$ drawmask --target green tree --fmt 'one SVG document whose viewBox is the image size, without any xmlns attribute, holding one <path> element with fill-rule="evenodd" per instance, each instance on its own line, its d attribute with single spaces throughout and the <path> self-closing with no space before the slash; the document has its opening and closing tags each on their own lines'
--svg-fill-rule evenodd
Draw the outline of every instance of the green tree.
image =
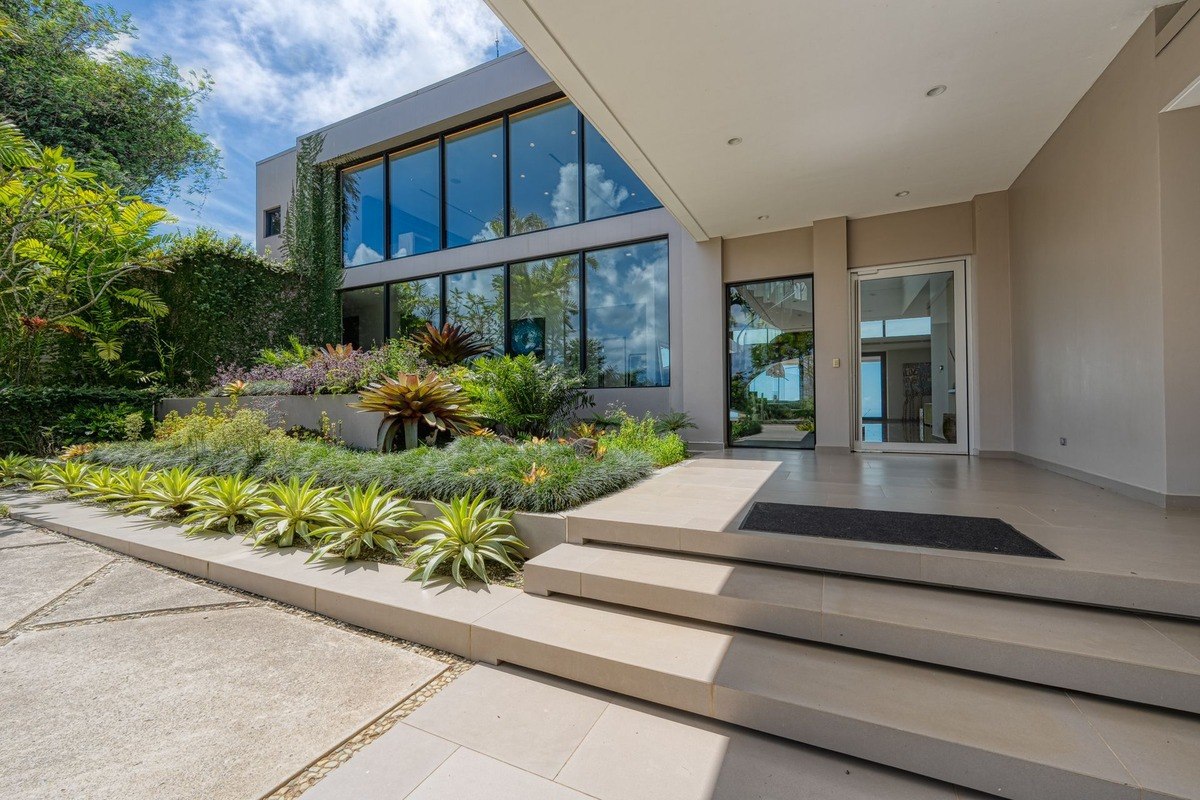
<svg viewBox="0 0 1200 800">
<path fill-rule="evenodd" d="M 296 176 L 282 231 L 283 252 L 297 278 L 299 290 L 296 302 L 303 308 L 307 322 L 299 338 L 308 342 L 324 343 L 341 341 L 341 301 L 339 291 L 343 278 L 341 236 L 343 200 L 339 183 L 337 161 L 320 162 L 324 139 L 323 134 L 314 134 L 300 141 L 297 149 Z"/>
<path fill-rule="evenodd" d="M 212 89 L 208 74 L 183 76 L 170 58 L 135 55 L 116 48 L 119 40 L 137 36 L 130 18 L 106 5 L 90 5 L 82 0 L 0 0 L 0 114 L 14 121 L 28 137 L 43 147 L 61 147 L 85 168 L 119 191 L 159 201 L 186 189 L 202 192 L 221 174 L 219 150 L 194 127 L 198 106 Z"/>
<path fill-rule="evenodd" d="M 162 250 L 168 238 L 153 232 L 157 224 L 171 220 L 165 210 L 136 198 L 126 198 L 81 169 L 58 148 L 37 149 L 10 123 L 0 117 L 0 372 L 10 384 L 35 384 L 43 382 L 63 349 L 76 353 L 80 361 L 71 365 L 75 378 L 89 365 L 112 377 L 130 377 L 121 361 L 129 327 L 165 316 L 166 307 L 162 300 L 136 282 L 146 272 L 163 269 Z"/>
</svg>

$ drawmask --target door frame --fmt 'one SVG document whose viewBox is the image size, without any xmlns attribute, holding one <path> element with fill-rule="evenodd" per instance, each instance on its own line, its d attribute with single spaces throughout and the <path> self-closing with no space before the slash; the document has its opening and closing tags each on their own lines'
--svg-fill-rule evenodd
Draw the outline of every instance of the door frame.
<svg viewBox="0 0 1200 800">
<path fill-rule="evenodd" d="M 730 384 L 732 360 L 729 336 L 730 330 L 729 290 L 743 286 L 763 283 L 804 280 L 809 280 L 811 285 L 814 324 L 813 332 L 814 354 L 816 359 L 816 327 L 817 307 L 815 291 L 815 271 L 802 273 L 724 282 L 722 283 L 723 357 L 723 379 L 724 410 L 723 417 L 724 447 L 728 449 L 743 448 L 756 448 L 803 451 L 803 448 L 772 444 L 736 444 L 732 436 L 732 422 L 730 418 L 731 404 L 731 388 Z M 814 438 L 817 423 L 815 404 L 816 378 L 814 374 L 813 380 L 814 396 Z"/>
<path fill-rule="evenodd" d="M 851 450 L 857 452 L 888 452 L 968 455 L 970 451 L 971 405 L 969 350 L 968 288 L 970 256 L 857 268 L 849 271 L 850 324 L 852 348 L 850 382 Z M 863 442 L 861 408 L 861 350 L 860 289 L 862 281 L 885 277 L 898 277 L 948 271 L 955 274 L 954 302 L 955 306 L 955 403 L 957 443 L 944 443 Z"/>
</svg>

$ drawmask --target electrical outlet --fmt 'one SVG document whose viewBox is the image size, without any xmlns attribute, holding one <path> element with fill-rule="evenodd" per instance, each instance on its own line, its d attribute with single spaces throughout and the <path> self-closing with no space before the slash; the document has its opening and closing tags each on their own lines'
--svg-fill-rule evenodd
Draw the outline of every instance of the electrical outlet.
<svg viewBox="0 0 1200 800">
<path fill-rule="evenodd" d="M 1065 437 L 1061 437 L 1060 436 L 1059 441 L 1060 446 L 1066 446 L 1067 444 L 1067 438 Z"/>
<path fill-rule="evenodd" d="M 840 368 L 841 362 L 841 358 L 832 358 L 832 368 Z"/>
</svg>

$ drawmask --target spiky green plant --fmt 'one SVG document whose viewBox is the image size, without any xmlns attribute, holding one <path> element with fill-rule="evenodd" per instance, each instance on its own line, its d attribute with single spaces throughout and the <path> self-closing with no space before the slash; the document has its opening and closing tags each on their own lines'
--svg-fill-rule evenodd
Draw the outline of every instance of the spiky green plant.
<svg viewBox="0 0 1200 800">
<path fill-rule="evenodd" d="M 33 481 L 32 488 L 37 491 L 53 491 L 64 490 L 70 493 L 74 493 L 85 487 L 85 482 L 91 470 L 89 465 L 76 461 L 68 461 L 48 465 L 40 478 Z"/>
<path fill-rule="evenodd" d="M 230 534 L 234 534 L 237 524 L 252 522 L 263 506 L 263 490 L 259 481 L 238 475 L 212 478 L 193 504 L 191 511 L 183 522 L 187 535 L 191 536 L 223 529 Z"/>
<path fill-rule="evenodd" d="M 431 371 L 424 377 L 411 373 L 402 374 L 394 378 L 387 377 L 361 391 L 359 401 L 349 405 L 357 410 L 382 412 L 384 416 L 379 429 L 379 449 L 386 452 L 391 449 L 398 428 L 403 427 L 405 449 L 414 449 L 418 442 L 418 424 L 422 421 L 439 431 L 449 431 L 456 435 L 468 433 L 476 427 L 469 399 L 459 386 Z"/>
<path fill-rule="evenodd" d="M 314 487 L 315 476 L 311 476 L 302 484 L 298 477 L 293 477 L 286 483 L 270 484 L 251 530 L 247 534 L 255 547 L 274 545 L 280 547 L 291 547 L 297 537 L 307 543 L 310 539 L 310 533 L 316 523 L 320 522 L 333 489 Z"/>
<path fill-rule="evenodd" d="M 0 486 L 10 485 L 26 481 L 25 471 L 33 460 L 27 456 L 15 454 L 0 457 Z"/>
<path fill-rule="evenodd" d="M 85 478 L 82 487 L 78 490 L 71 495 L 87 498 L 97 499 L 114 491 L 117 481 L 117 473 L 108 466 L 101 466 L 90 471 Z"/>
<path fill-rule="evenodd" d="M 497 499 L 486 499 L 481 491 L 477 495 L 457 497 L 448 503 L 433 501 L 441 513 L 440 517 L 420 522 L 411 528 L 411 533 L 428 532 L 416 542 L 417 547 L 408 561 L 417 568 L 408 578 L 426 584 L 441 565 L 449 563 L 452 579 L 461 586 L 467 586 L 462 572 L 464 563 L 484 584 L 490 583 L 486 570 L 490 561 L 516 571 L 513 557 L 520 557 L 519 549 L 527 549 L 527 545 L 515 535 L 511 512 L 501 512 Z"/>
<path fill-rule="evenodd" d="M 494 345 L 479 333 L 448 322 L 439 328 L 427 321 L 425 329 L 415 334 L 413 338 L 425 359 L 436 366 L 447 367 L 464 363 L 472 357 L 490 352 Z"/>
<path fill-rule="evenodd" d="M 138 467 L 128 466 L 115 471 L 112 487 L 106 492 L 96 495 L 95 499 L 101 502 L 105 502 L 122 504 L 127 508 L 129 503 L 144 499 L 146 491 L 154 475 L 149 466 Z"/>
<path fill-rule="evenodd" d="M 152 516 L 163 512 L 184 515 L 190 512 L 210 483 L 210 479 L 199 475 L 190 467 L 182 468 L 176 467 L 155 474 L 147 481 L 140 498 L 127 504 L 127 510 L 146 513 Z"/>
<path fill-rule="evenodd" d="M 398 543 L 405 540 L 404 532 L 411 526 L 409 519 L 421 516 L 394 492 L 386 491 L 375 481 L 365 487 L 351 487 L 342 494 L 332 495 L 328 500 L 319 525 L 311 531 L 311 536 L 320 541 L 308 561 L 337 555 L 351 560 L 357 558 L 364 552 L 379 549 L 399 557 Z"/>
</svg>

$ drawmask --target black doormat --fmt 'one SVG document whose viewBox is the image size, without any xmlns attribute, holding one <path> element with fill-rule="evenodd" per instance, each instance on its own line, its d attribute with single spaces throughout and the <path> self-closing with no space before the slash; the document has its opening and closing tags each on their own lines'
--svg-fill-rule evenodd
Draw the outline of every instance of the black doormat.
<svg viewBox="0 0 1200 800">
<path fill-rule="evenodd" d="M 739 527 L 746 530 L 899 545 L 1063 560 L 1001 519 L 990 518 L 762 502 L 755 502 Z"/>
</svg>

